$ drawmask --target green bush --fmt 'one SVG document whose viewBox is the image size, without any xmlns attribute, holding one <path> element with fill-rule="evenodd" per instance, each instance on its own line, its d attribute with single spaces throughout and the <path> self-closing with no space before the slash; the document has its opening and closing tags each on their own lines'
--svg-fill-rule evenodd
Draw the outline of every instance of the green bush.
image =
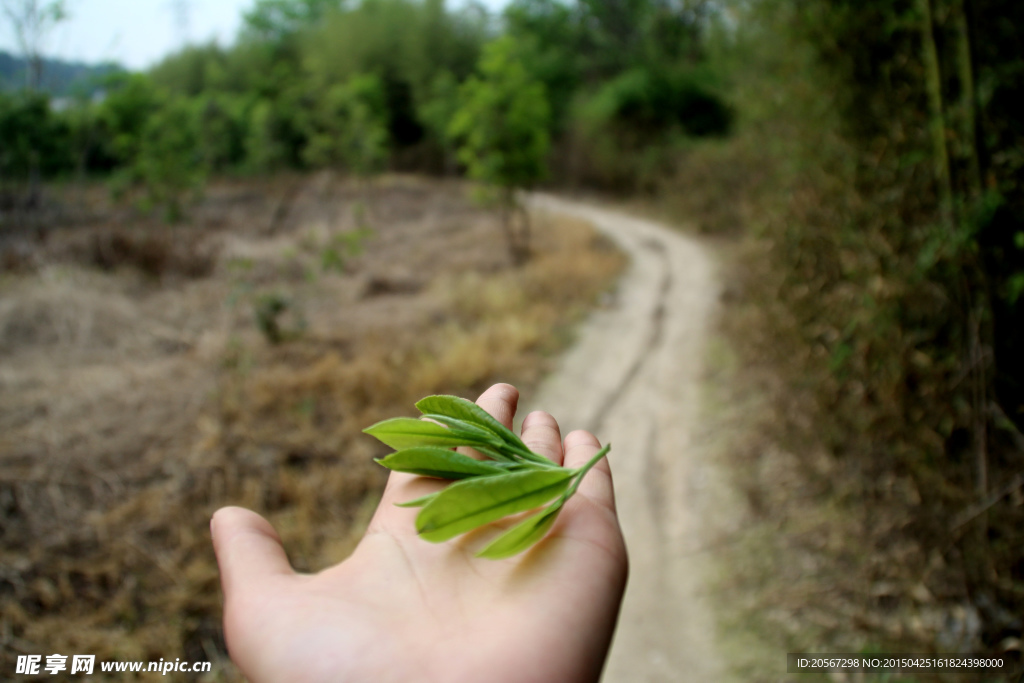
<svg viewBox="0 0 1024 683">
<path fill-rule="evenodd" d="M 147 206 L 160 206 L 163 210 L 165 219 L 170 222 L 180 221 L 184 214 L 185 204 L 190 195 L 195 197 L 202 187 L 206 172 L 201 149 L 195 110 L 191 102 L 181 99 L 172 99 L 161 106 L 147 119 L 137 153 L 130 167 L 132 179 L 141 183 L 145 190 Z"/>
<path fill-rule="evenodd" d="M 543 85 L 530 77 L 518 56 L 516 42 L 511 37 L 503 37 L 486 46 L 479 65 L 480 76 L 468 79 L 460 89 L 460 106 L 451 122 L 449 133 L 459 144 L 459 160 L 466 165 L 470 176 L 497 190 L 502 210 L 502 223 L 510 253 L 514 261 L 521 262 L 529 255 L 530 228 L 528 215 L 518 203 L 516 191 L 531 187 L 545 176 L 549 140 L 548 131 L 549 109 Z"/>
<path fill-rule="evenodd" d="M 74 168 L 74 160 L 71 151 L 71 132 L 67 120 L 52 113 L 49 97 L 38 93 L 23 92 L 9 95 L 0 92 L 0 179 L 27 180 L 33 171 L 46 175 L 54 175 Z"/>
<path fill-rule="evenodd" d="M 307 141 L 302 158 L 311 166 L 327 166 L 339 164 L 359 177 L 365 177 L 380 169 L 387 159 L 388 143 L 386 111 L 382 84 L 374 75 L 355 76 L 344 84 L 335 85 L 326 92 L 308 118 Z"/>
</svg>

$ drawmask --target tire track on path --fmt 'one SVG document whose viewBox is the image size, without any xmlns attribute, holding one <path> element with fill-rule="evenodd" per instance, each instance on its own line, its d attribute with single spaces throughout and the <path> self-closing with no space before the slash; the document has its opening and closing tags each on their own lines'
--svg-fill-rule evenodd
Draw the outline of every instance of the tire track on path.
<svg viewBox="0 0 1024 683">
<path fill-rule="evenodd" d="M 648 338 L 643 348 L 638 351 L 633 362 L 617 387 L 609 393 L 587 426 L 587 430 L 595 434 L 602 429 L 607 418 L 634 381 L 652 354 L 660 345 L 663 339 L 666 301 L 671 292 L 672 284 L 672 274 L 664 243 L 656 240 L 650 240 L 644 245 L 658 255 L 662 271 L 661 282 L 657 292 L 657 302 L 650 321 Z"/>
<path fill-rule="evenodd" d="M 631 573 L 620 621 L 603 680 L 609 683 L 645 681 L 722 681 L 725 671 L 715 643 L 716 626 L 706 593 L 710 557 L 691 551 L 704 545 L 699 510 L 704 501 L 702 489 L 706 465 L 697 435 L 705 342 L 720 292 L 713 260 L 700 242 L 659 224 L 589 205 L 545 195 L 532 195 L 529 202 L 534 210 L 568 215 L 588 221 L 630 255 L 632 263 L 620 281 L 613 306 L 593 313 L 579 330 L 577 341 L 521 412 L 521 416 L 538 407 L 557 416 L 565 434 L 576 428 L 590 429 L 604 442 L 612 443 L 611 463 L 615 479 L 618 509 L 630 554 Z"/>
</svg>

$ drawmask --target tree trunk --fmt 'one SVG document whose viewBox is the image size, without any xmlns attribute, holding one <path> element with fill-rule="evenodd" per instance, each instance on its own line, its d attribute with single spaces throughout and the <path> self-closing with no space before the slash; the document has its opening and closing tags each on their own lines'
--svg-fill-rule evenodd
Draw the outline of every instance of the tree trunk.
<svg viewBox="0 0 1024 683">
<path fill-rule="evenodd" d="M 531 251 L 530 247 L 531 239 L 531 223 L 528 208 L 517 202 L 522 219 L 522 229 L 521 244 L 523 253 L 524 261 L 529 258 Z"/>
<path fill-rule="evenodd" d="M 518 199 L 515 188 L 505 188 L 503 191 L 504 219 L 506 235 L 511 256 L 516 266 L 523 265 L 530 257 L 530 225 L 528 212 Z"/>
<path fill-rule="evenodd" d="M 501 226 L 506 242 L 506 246 L 514 265 L 519 265 L 524 261 L 518 245 L 517 233 L 515 225 L 517 205 L 514 189 L 509 187 L 503 187 L 500 191 L 500 202 Z"/>
<path fill-rule="evenodd" d="M 982 186 L 978 149 L 978 139 L 976 118 L 977 104 L 977 97 L 974 79 L 974 68 L 966 5 L 969 0 L 960 0 L 954 9 L 953 18 L 956 34 L 956 53 L 958 78 L 960 86 L 961 129 L 960 133 L 961 143 L 961 152 L 967 165 L 967 186 L 969 199 L 974 200 L 981 196 Z"/>
<path fill-rule="evenodd" d="M 922 53 L 922 60 L 925 71 L 925 86 L 927 91 L 929 108 L 929 128 L 933 147 L 934 169 L 941 218 L 946 225 L 951 228 L 954 220 L 954 206 L 949 157 L 946 142 L 946 130 L 942 91 L 941 69 L 934 34 L 934 28 L 931 5 L 931 0 L 918 0 L 919 11 L 921 15 Z"/>
<path fill-rule="evenodd" d="M 37 210 L 41 203 L 41 180 L 40 155 L 37 150 L 31 148 L 30 153 L 29 184 L 28 195 L 26 201 L 26 208 L 31 211 Z"/>
</svg>

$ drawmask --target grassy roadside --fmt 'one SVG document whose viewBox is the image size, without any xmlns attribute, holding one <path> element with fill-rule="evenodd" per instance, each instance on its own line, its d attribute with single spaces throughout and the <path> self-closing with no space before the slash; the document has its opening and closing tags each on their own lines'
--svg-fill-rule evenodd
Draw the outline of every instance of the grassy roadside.
<svg viewBox="0 0 1024 683">
<path fill-rule="evenodd" d="M 829 387 L 829 365 L 820 348 L 807 346 L 807 330 L 801 328 L 772 252 L 779 247 L 777 233 L 764 227 L 779 217 L 770 186 L 755 178 L 741 187 L 722 182 L 764 162 L 742 139 L 696 151 L 693 166 L 683 164 L 675 184 L 703 197 L 697 200 L 670 197 L 659 210 L 710 235 L 720 248 L 724 286 L 718 332 L 709 346 L 704 404 L 705 432 L 712 435 L 706 458 L 716 466 L 729 515 L 709 514 L 709 546 L 713 560 L 712 577 L 722 651 L 737 681 L 817 680 L 809 673 L 785 677 L 786 652 L 876 653 L 881 652 L 976 652 L 984 620 L 1012 619 L 1012 615 L 993 612 L 980 615 L 977 607 L 962 600 L 963 584 L 954 548 L 934 548 L 921 524 L 923 493 L 910 475 L 857 456 L 858 443 L 836 450 L 838 431 L 829 432 L 834 406 L 821 402 Z M 953 675 L 822 676 L 819 680 L 896 682 L 964 680 Z"/>
<path fill-rule="evenodd" d="M 865 496 L 865 474 L 853 463 L 835 458 L 815 432 L 813 395 L 793 370 L 778 360 L 778 347 L 787 348 L 778 324 L 785 307 L 768 303 L 756 269 L 750 269 L 758 248 L 748 243 L 727 249 L 726 271 L 748 274 L 725 292 L 719 329 L 708 354 L 709 374 L 705 389 L 706 431 L 723 435 L 711 447 L 710 459 L 718 463 L 734 516 L 710 530 L 716 555 L 713 591 L 723 653 L 737 681 L 882 681 L 894 683 L 964 679 L 934 675 L 785 675 L 786 652 L 849 653 L 971 651 L 971 615 L 966 611 L 939 601 L 928 586 L 950 578 L 938 554 L 927 557 L 907 532 L 917 494 L 909 482 L 894 476 L 883 482 L 888 498 Z"/>
</svg>

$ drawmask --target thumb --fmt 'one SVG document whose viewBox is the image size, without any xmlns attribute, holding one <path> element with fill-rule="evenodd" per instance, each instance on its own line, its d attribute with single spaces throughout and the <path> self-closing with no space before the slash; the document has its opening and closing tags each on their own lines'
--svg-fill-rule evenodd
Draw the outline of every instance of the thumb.
<svg viewBox="0 0 1024 683">
<path fill-rule="evenodd" d="M 221 575 L 221 581 L 226 601 L 232 594 L 243 591 L 248 585 L 273 577 L 292 575 L 293 571 L 284 550 L 279 536 L 268 521 L 254 512 L 240 507 L 227 507 L 217 510 L 211 521 L 211 530 L 215 552 Z"/>
</svg>

